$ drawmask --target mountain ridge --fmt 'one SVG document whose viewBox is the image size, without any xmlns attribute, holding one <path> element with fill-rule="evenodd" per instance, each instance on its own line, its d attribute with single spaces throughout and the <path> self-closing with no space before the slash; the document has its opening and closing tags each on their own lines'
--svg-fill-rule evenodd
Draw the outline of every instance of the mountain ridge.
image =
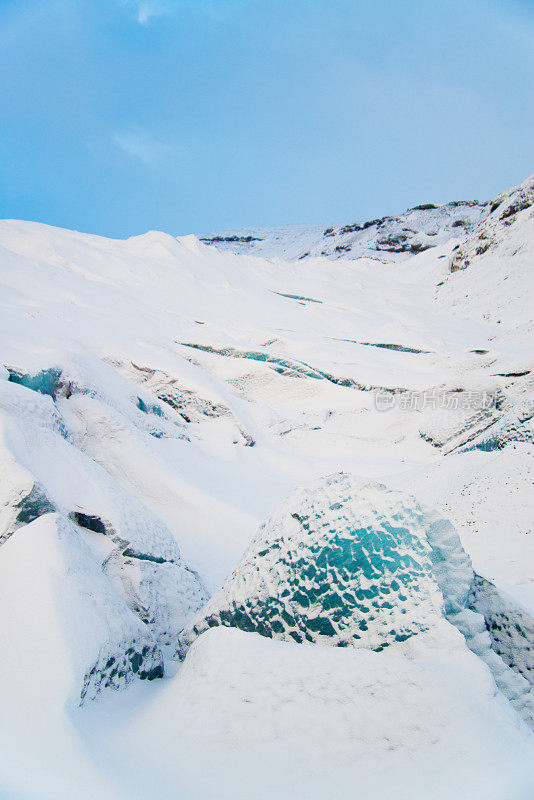
<svg viewBox="0 0 534 800">
<path fill-rule="evenodd" d="M 340 258 L 354 259 L 362 257 L 370 257 L 386 263 L 403 261 L 413 255 L 456 238 L 461 239 L 468 235 L 487 213 L 490 202 L 466 201 L 453 201 L 439 206 L 429 203 L 415 206 L 396 216 L 390 216 L 338 226 L 300 225 L 266 228 L 229 229 L 199 236 L 200 241 L 224 251 L 260 255 L 267 258 L 278 257 L 290 260 L 303 259 L 307 257 L 322 256 L 333 259 Z"/>
</svg>

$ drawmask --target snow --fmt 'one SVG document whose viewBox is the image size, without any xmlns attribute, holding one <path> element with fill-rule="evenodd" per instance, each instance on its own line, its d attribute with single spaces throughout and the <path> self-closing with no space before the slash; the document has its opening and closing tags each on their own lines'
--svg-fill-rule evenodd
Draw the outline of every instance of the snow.
<svg viewBox="0 0 534 800">
<path fill-rule="evenodd" d="M 353 250 L 298 258 L 310 237 L 266 239 L 264 255 L 252 242 L 246 255 L 154 231 L 123 242 L 11 219 L 0 223 L 0 606 L 2 717 L 0 724 L 0 797 L 30 800 L 167 797 L 216 798 L 352 796 L 356 785 L 362 800 L 396 797 L 531 800 L 534 738 L 503 693 L 518 700 L 513 681 L 532 680 L 530 640 L 534 615 L 532 528 L 533 277 L 534 230 L 530 179 L 492 204 L 413 211 L 414 242 L 438 244 L 416 255 L 373 251 L 373 258 L 353 256 L 406 225 L 403 217 L 331 238 L 352 237 Z M 465 609 L 451 624 L 436 612 L 432 626 L 379 652 L 277 641 L 222 626 L 198 636 L 181 667 L 170 659 L 178 636 L 239 564 L 263 521 L 284 512 L 286 497 L 341 471 L 380 483 L 452 523 L 478 577 Z M 164 680 L 140 681 L 142 658 L 154 676 L 165 668 Z M 434 592 L 439 583 L 434 567 L 426 574 Z M 469 214 L 467 227 L 453 226 L 458 214 Z"/>
<path fill-rule="evenodd" d="M 2 656 L 0 660 L 0 681 L 3 688 L 0 733 L 2 760 L 0 791 L 2 797 L 33 797 L 48 798 L 64 796 L 65 786 L 82 787 L 80 794 L 71 796 L 90 797 L 102 791 L 105 798 L 110 791 L 91 762 L 91 756 L 80 743 L 72 724 L 71 715 L 80 702 L 80 694 L 88 664 L 105 663 L 111 658 L 121 661 L 130 647 L 140 655 L 144 646 L 151 651 L 145 659 L 153 668 L 160 660 L 143 625 L 107 583 L 87 546 L 76 534 L 75 529 L 48 513 L 12 535 L 3 547 L 0 563 L 0 599 L 2 611 Z M 113 680 L 124 685 L 134 677 L 130 668 L 123 664 L 121 674 Z M 85 687 L 90 697 L 95 686 L 94 681 Z"/>
<path fill-rule="evenodd" d="M 151 702 L 138 705 L 135 715 L 125 713 L 125 697 L 104 707 L 105 724 L 96 709 L 91 710 L 93 737 L 100 738 L 98 754 L 114 753 L 115 770 L 122 774 L 124 760 L 134 765 L 127 784 L 130 797 L 142 797 L 149 773 L 151 792 L 162 798 L 180 796 L 240 800 L 278 797 L 289 800 L 351 795 L 357 786 L 358 797 L 385 800 L 393 796 L 408 800 L 414 797 L 528 800 L 533 783 L 531 749 L 520 723 L 493 688 L 491 677 L 483 664 L 466 649 L 459 634 L 444 622 L 440 645 L 414 637 L 413 649 L 389 648 L 382 653 L 281 642 L 230 628 L 214 628 L 197 639 L 176 679 L 158 687 Z"/>
</svg>

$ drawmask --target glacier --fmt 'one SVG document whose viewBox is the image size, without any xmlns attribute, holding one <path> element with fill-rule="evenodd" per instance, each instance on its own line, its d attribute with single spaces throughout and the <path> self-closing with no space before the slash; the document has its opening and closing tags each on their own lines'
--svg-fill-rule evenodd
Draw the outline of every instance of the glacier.
<svg viewBox="0 0 534 800">
<path fill-rule="evenodd" d="M 412 209 L 404 216 L 315 231 L 271 231 L 244 241 L 204 242 L 154 231 L 120 241 L 14 219 L 0 221 L 0 687 L 0 797 L 12 800 L 191 798 L 202 800 L 295 800 L 360 793 L 362 800 L 401 798 L 530 800 L 534 786 L 532 716 L 534 593 L 532 520 L 534 363 L 532 358 L 534 208 L 531 178 L 488 203 Z"/>
</svg>

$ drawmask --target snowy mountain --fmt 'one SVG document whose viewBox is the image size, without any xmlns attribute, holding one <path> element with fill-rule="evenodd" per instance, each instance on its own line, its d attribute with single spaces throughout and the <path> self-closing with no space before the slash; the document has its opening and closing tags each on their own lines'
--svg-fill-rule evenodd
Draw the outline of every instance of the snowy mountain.
<svg viewBox="0 0 534 800">
<path fill-rule="evenodd" d="M 220 250 L 269 258 L 277 257 L 287 260 L 295 260 L 312 256 L 322 256 L 333 259 L 355 259 L 364 257 L 373 258 L 386 263 L 403 261 L 415 254 L 446 243 L 454 238 L 464 239 L 488 213 L 489 204 L 476 201 L 456 201 L 444 205 L 424 204 L 408 210 L 399 216 L 388 216 L 377 219 L 338 226 L 300 226 L 296 225 L 277 228 L 234 229 L 202 235 L 199 240 Z"/>
<path fill-rule="evenodd" d="M 531 487 L 534 480 L 534 177 L 488 204 L 459 204 L 416 210 L 353 230 L 268 232 L 260 242 L 207 242 L 155 232 L 118 241 L 28 222 L 0 221 L 0 608 L 2 719 L 0 726 L 0 798 L 11 800 L 194 798 L 201 800 L 259 800 L 355 796 L 365 799 L 531 800 L 533 792 L 534 585 Z"/>
</svg>

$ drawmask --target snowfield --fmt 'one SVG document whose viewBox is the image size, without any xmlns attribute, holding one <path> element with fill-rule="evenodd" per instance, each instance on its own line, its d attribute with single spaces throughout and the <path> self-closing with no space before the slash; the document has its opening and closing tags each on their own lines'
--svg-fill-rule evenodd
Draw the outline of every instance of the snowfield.
<svg viewBox="0 0 534 800">
<path fill-rule="evenodd" d="M 534 795 L 534 492 L 534 177 L 488 204 L 448 204 L 346 230 L 290 232 L 230 232 L 223 243 L 155 232 L 117 241 L 28 222 L 0 221 L 0 692 L 0 796 L 1 800 L 116 799 L 246 800 L 348 797 L 360 800 L 530 800 Z"/>
</svg>

